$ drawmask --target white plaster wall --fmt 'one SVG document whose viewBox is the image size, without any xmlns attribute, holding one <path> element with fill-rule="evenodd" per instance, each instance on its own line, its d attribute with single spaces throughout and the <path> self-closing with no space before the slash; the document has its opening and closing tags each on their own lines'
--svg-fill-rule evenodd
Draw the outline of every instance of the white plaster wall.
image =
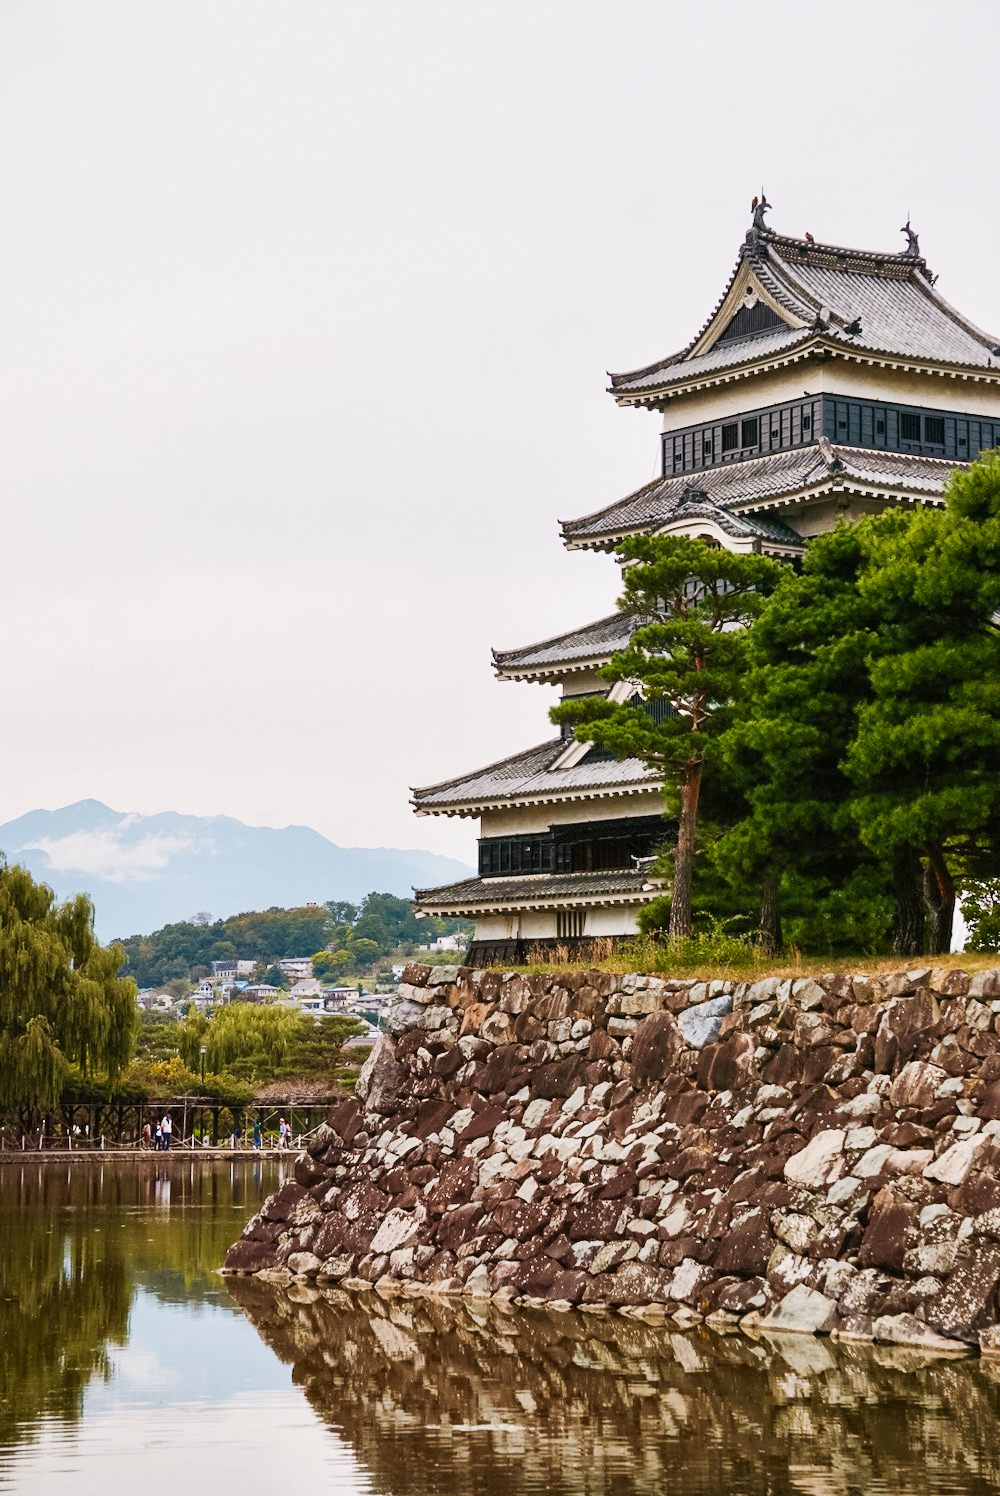
<svg viewBox="0 0 1000 1496">
<path fill-rule="evenodd" d="M 543 832 L 551 825 L 560 825 L 662 814 L 664 807 L 662 795 L 657 788 L 600 799 L 566 802 L 537 806 L 516 807 L 484 812 L 481 821 L 481 836 L 486 837 Z"/>
<path fill-rule="evenodd" d="M 475 940 L 509 940 L 519 938 L 529 940 L 554 939 L 557 934 L 556 911 L 539 910 L 504 916 L 493 915 L 477 918 L 475 928 Z M 587 908 L 584 932 L 585 936 L 605 937 L 636 934 L 638 930 L 637 918 L 640 904 L 601 908 Z"/>
</svg>

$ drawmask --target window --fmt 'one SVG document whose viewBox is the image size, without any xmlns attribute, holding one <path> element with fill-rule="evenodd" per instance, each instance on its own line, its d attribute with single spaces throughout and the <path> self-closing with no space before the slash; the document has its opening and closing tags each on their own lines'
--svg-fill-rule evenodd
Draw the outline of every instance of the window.
<svg viewBox="0 0 1000 1496">
<path fill-rule="evenodd" d="M 802 430 L 807 431 L 811 430 L 811 415 L 804 415 L 802 421 Z"/>
<path fill-rule="evenodd" d="M 900 440 L 920 443 L 921 438 L 920 423 L 919 415 L 901 411 L 899 419 Z"/>
<path fill-rule="evenodd" d="M 885 422 L 884 418 L 876 419 L 876 435 L 885 435 Z"/>
<path fill-rule="evenodd" d="M 722 427 L 722 451 L 725 452 L 736 450 L 739 445 L 737 424 L 735 422 Z"/>
<path fill-rule="evenodd" d="M 557 938 L 561 939 L 578 938 L 584 935 L 586 919 L 586 910 L 567 910 L 556 912 L 556 924 Z"/>
<path fill-rule="evenodd" d="M 705 437 L 703 440 L 703 457 L 711 457 L 713 453 L 713 444 L 710 437 Z"/>
<path fill-rule="evenodd" d="M 925 443 L 943 445 L 945 440 L 944 425 L 944 418 L 927 416 L 924 420 Z"/>
<path fill-rule="evenodd" d="M 741 446 L 745 448 L 757 445 L 759 440 L 759 418 L 751 418 L 742 420 L 741 441 Z"/>
</svg>

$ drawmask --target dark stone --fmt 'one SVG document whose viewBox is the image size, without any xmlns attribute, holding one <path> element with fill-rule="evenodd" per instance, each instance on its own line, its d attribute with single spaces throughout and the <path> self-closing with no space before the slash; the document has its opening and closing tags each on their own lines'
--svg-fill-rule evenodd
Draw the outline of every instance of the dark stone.
<svg viewBox="0 0 1000 1496">
<path fill-rule="evenodd" d="M 700 1053 L 697 1076 L 698 1087 L 703 1091 L 718 1092 L 736 1089 L 746 1084 L 756 1070 L 754 1056 L 757 1043 L 750 1035 L 734 1032 L 721 1043 L 705 1046 Z"/>
<path fill-rule="evenodd" d="M 357 1097 L 349 1096 L 328 1116 L 328 1123 L 347 1144 L 351 1143 L 360 1129 L 363 1115 L 363 1110 Z"/>
<path fill-rule="evenodd" d="M 607 1241 L 615 1236 L 617 1223 L 623 1208 L 618 1201 L 595 1201 L 571 1208 L 567 1224 L 567 1233 L 571 1241 L 590 1240 L 600 1240 Z"/>
<path fill-rule="evenodd" d="M 433 1063 L 433 1068 L 436 1075 L 443 1079 L 447 1079 L 456 1074 L 458 1070 L 462 1068 L 466 1062 L 461 1050 L 456 1045 L 437 1056 Z"/>
<path fill-rule="evenodd" d="M 942 1334 L 960 1340 L 975 1342 L 981 1329 L 995 1321 L 997 1316 L 997 1288 L 1000 1283 L 1000 1243 L 979 1243 L 974 1254 L 961 1261 L 947 1280 L 941 1292 L 928 1303 L 926 1314 L 928 1324 Z"/>
<path fill-rule="evenodd" d="M 342 1216 L 331 1214 L 324 1217 L 318 1229 L 312 1237 L 309 1250 L 322 1260 L 335 1255 L 341 1255 L 340 1250 L 347 1232 L 347 1224 Z"/>
<path fill-rule="evenodd" d="M 552 1099 L 568 1097 L 578 1086 L 584 1065 L 584 1057 L 580 1055 L 572 1055 L 563 1060 L 541 1065 L 531 1072 L 529 1082 L 532 1098 Z"/>
<path fill-rule="evenodd" d="M 664 1303 L 668 1301 L 672 1275 L 671 1270 L 644 1263 L 631 1261 L 621 1265 L 614 1274 L 614 1285 L 608 1293 L 608 1301 L 615 1305 L 638 1305 L 652 1303 Z"/>
<path fill-rule="evenodd" d="M 459 1140 L 465 1144 L 480 1138 L 490 1136 L 498 1125 L 506 1119 L 507 1113 L 504 1107 L 493 1105 L 488 1105 L 477 1113 L 459 1136 Z"/>
<path fill-rule="evenodd" d="M 918 1212 L 917 1205 L 896 1197 L 890 1187 L 881 1189 L 871 1206 L 869 1220 L 858 1255 L 859 1264 L 862 1268 L 880 1267 L 902 1272 L 904 1255 L 907 1245 L 906 1232 L 915 1223 Z"/>
<path fill-rule="evenodd" d="M 668 1099 L 664 1106 L 662 1113 L 662 1120 L 672 1122 L 680 1128 L 699 1122 L 709 1105 L 709 1097 L 701 1091 L 691 1090 Z"/>
<path fill-rule="evenodd" d="M 547 1205 L 531 1203 L 516 1198 L 512 1198 L 499 1205 L 493 1214 L 493 1223 L 505 1238 L 511 1238 L 523 1242 L 537 1233 L 548 1215 Z"/>
<path fill-rule="evenodd" d="M 622 1166 L 611 1180 L 601 1188 L 596 1199 L 603 1201 L 619 1200 L 624 1196 L 634 1194 L 637 1182 L 636 1172 L 628 1166 Z"/>
<path fill-rule="evenodd" d="M 621 1045 L 602 1028 L 596 1028 L 591 1032 L 588 1050 L 588 1060 L 592 1061 L 619 1058 L 621 1054 Z"/>
<path fill-rule="evenodd" d="M 478 1180 L 478 1165 L 476 1159 L 447 1159 L 442 1165 L 437 1187 L 428 1198 L 428 1206 L 433 1211 L 440 1212 L 445 1210 L 448 1205 L 457 1203 L 461 1204 L 470 1200 Z"/>
<path fill-rule="evenodd" d="M 677 1058 L 684 1045 L 676 1020 L 670 1013 L 660 1011 L 649 1015 L 640 1022 L 634 1036 L 631 1056 L 632 1084 L 638 1089 L 645 1085 L 662 1080 L 675 1068 Z"/>
<path fill-rule="evenodd" d="M 306 1189 L 296 1182 L 288 1181 L 276 1194 L 268 1199 L 263 1206 L 262 1213 L 266 1219 L 274 1221 L 286 1221 L 297 1204 L 307 1193 Z"/>
<path fill-rule="evenodd" d="M 751 1210 L 730 1226 L 723 1240 L 715 1251 L 712 1259 L 716 1270 L 722 1273 L 736 1273 L 746 1276 L 753 1275 L 762 1276 L 766 1271 L 768 1260 L 776 1244 L 770 1229 L 770 1214 L 766 1209 Z"/>
<path fill-rule="evenodd" d="M 574 1304 L 581 1302 L 585 1291 L 590 1281 L 590 1276 L 587 1272 L 579 1270 L 566 1270 L 557 1274 L 548 1291 L 548 1297 L 553 1300 L 564 1300 Z"/>
<path fill-rule="evenodd" d="M 402 983 L 414 986 L 425 986 L 432 970 L 431 966 L 420 963 L 410 962 L 405 967 L 400 979 Z"/>
<path fill-rule="evenodd" d="M 949 1192 L 947 1201 L 949 1208 L 963 1215 L 981 1215 L 987 1211 L 1000 1208 L 1000 1183 L 993 1177 L 978 1170 L 970 1173 L 962 1185 Z"/>
<path fill-rule="evenodd" d="M 1000 1081 L 979 1087 L 973 1095 L 973 1100 L 979 1115 L 983 1118 L 989 1120 L 995 1120 L 1000 1119 Z"/>
<path fill-rule="evenodd" d="M 479 1078 L 480 1088 L 487 1094 L 503 1091 L 509 1095 L 519 1090 L 527 1081 L 529 1072 L 523 1061 L 521 1048 L 517 1045 L 503 1045 L 496 1049 Z"/>
<path fill-rule="evenodd" d="M 667 1268 L 675 1268 L 687 1259 L 703 1261 L 707 1252 L 706 1244 L 697 1237 L 689 1236 L 676 1238 L 662 1243 L 658 1255 L 659 1266 Z"/>
<path fill-rule="evenodd" d="M 560 1232 L 544 1248 L 545 1254 L 560 1262 L 565 1262 L 572 1252 L 572 1245 L 565 1233 Z"/>
<path fill-rule="evenodd" d="M 807 1085 L 812 1085 L 824 1078 L 841 1055 L 840 1049 L 833 1046 L 821 1046 L 804 1051 L 801 1074 L 802 1082 Z"/>
<path fill-rule="evenodd" d="M 241 1239 L 230 1248 L 225 1260 L 225 1268 L 232 1271 L 255 1272 L 275 1265 L 276 1253 L 273 1245 L 265 1242 Z"/>
<path fill-rule="evenodd" d="M 324 1166 L 317 1163 L 306 1154 L 302 1154 L 295 1159 L 294 1168 L 294 1175 L 296 1182 L 308 1190 L 325 1181 L 328 1172 Z"/>
<path fill-rule="evenodd" d="M 788 1043 L 780 1046 L 773 1058 L 761 1066 L 761 1076 L 765 1084 L 779 1085 L 785 1087 L 801 1081 L 803 1058 L 803 1053 L 792 1044 Z"/>
<path fill-rule="evenodd" d="M 437 1244 L 441 1248 L 457 1252 L 459 1247 L 475 1234 L 474 1228 L 482 1218 L 483 1210 L 481 1202 L 472 1202 L 468 1204 L 459 1205 L 456 1209 L 449 1211 L 442 1217 L 437 1230 Z"/>
</svg>

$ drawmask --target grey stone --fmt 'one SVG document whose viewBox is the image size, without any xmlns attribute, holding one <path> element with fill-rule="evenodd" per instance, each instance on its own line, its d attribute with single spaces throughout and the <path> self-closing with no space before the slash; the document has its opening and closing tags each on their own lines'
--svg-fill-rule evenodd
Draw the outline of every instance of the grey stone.
<svg viewBox="0 0 1000 1496">
<path fill-rule="evenodd" d="M 701 1048 L 717 1039 L 723 1018 L 732 1011 L 732 996 L 726 995 L 713 998 L 707 1001 L 686 1009 L 678 1016 L 677 1025 L 686 1042 L 693 1047 Z"/>
<path fill-rule="evenodd" d="M 873 1338 L 879 1342 L 891 1344 L 913 1346 L 943 1354 L 960 1355 L 968 1354 L 968 1346 L 959 1341 L 939 1335 L 925 1323 L 909 1314 L 902 1314 L 878 1317 L 873 1323 Z"/>
<path fill-rule="evenodd" d="M 831 1330 L 835 1325 L 837 1317 L 837 1308 L 835 1303 L 824 1295 L 800 1282 L 760 1321 L 760 1328 L 790 1333 L 816 1334 Z"/>
</svg>

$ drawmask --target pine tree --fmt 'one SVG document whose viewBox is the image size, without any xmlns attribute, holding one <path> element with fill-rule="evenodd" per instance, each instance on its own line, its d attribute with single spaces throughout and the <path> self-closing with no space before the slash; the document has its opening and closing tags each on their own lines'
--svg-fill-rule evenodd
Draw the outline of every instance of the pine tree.
<svg viewBox="0 0 1000 1496">
<path fill-rule="evenodd" d="M 626 567 L 619 609 L 642 620 L 627 649 L 615 655 L 600 674 L 611 684 L 634 682 L 636 692 L 624 702 L 598 696 L 567 702 L 551 710 L 553 722 L 574 724 L 576 739 L 597 743 L 620 758 L 636 757 L 664 774 L 668 804 L 678 806 L 678 836 L 674 853 L 669 935 L 683 937 L 691 931 L 692 883 L 699 800 L 703 775 L 712 744 L 728 723 L 746 670 L 747 627 L 782 574 L 781 564 L 755 554 L 736 554 L 705 541 L 676 536 L 650 536 L 627 539 L 617 550 Z M 648 703 L 665 702 L 672 714 L 650 713 Z"/>
<path fill-rule="evenodd" d="M 871 700 L 859 708 L 857 734 L 845 760 L 856 789 L 851 808 L 866 844 L 893 852 L 901 881 L 917 879 L 923 861 L 923 896 L 929 912 L 931 954 L 949 951 L 956 898 L 955 877 L 958 855 L 994 842 L 1000 805 L 1000 639 L 995 622 L 1000 604 L 1000 453 L 991 453 L 951 477 L 945 510 L 925 510 L 911 516 L 892 511 L 861 527 L 867 560 L 858 586 L 878 617 L 879 648 L 870 660 Z"/>
</svg>

